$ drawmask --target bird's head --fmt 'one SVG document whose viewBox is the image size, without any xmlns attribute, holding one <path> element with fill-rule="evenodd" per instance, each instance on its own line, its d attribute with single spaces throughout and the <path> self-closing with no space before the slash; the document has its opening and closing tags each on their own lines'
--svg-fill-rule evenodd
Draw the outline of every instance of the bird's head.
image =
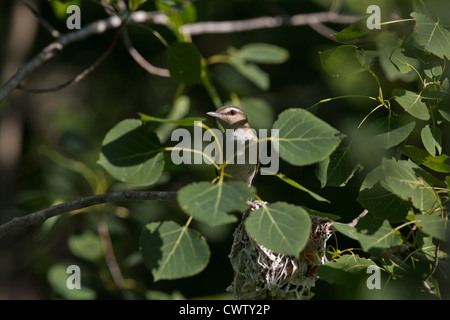
<svg viewBox="0 0 450 320">
<path fill-rule="evenodd" d="M 226 129 L 249 128 L 248 120 L 246 115 L 240 108 L 233 106 L 225 106 L 218 109 L 214 112 L 207 112 L 207 114 L 218 119 L 219 123 Z"/>
</svg>

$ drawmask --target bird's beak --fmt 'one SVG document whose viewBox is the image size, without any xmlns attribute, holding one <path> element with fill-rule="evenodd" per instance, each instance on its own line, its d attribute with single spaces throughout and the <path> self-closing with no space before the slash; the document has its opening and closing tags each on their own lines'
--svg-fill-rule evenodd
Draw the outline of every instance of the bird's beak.
<svg viewBox="0 0 450 320">
<path fill-rule="evenodd" d="M 217 118 L 219 118 L 222 116 L 218 113 L 214 112 L 207 112 L 207 115 Z"/>
</svg>

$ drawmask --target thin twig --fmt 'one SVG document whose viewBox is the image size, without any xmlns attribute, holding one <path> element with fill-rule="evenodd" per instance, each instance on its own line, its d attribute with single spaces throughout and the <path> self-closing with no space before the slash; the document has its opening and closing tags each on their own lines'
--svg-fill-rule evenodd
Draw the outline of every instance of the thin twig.
<svg viewBox="0 0 450 320">
<path fill-rule="evenodd" d="M 79 74 L 75 77 L 57 86 L 49 88 L 30 88 L 20 84 L 16 88 L 32 93 L 42 93 L 55 92 L 60 90 L 72 84 L 77 83 L 86 77 L 90 73 L 98 67 L 109 55 L 112 51 L 116 44 L 120 34 L 121 34 L 122 29 L 119 29 L 110 45 L 107 50 L 103 53 L 101 57 L 90 66 L 84 70 Z"/>
<path fill-rule="evenodd" d="M 170 73 L 168 69 L 161 68 L 154 66 L 147 61 L 135 48 L 132 43 L 128 33 L 127 29 L 123 29 L 123 39 L 129 53 L 136 62 L 144 69 L 151 74 L 157 75 L 163 77 L 170 77 Z"/>
<path fill-rule="evenodd" d="M 367 215 L 368 214 L 368 210 L 364 210 L 361 214 L 349 223 L 347 224 L 348 226 L 355 227 L 361 218 Z"/>
<path fill-rule="evenodd" d="M 90 196 L 62 203 L 21 217 L 17 217 L 1 225 L 0 226 L 0 238 L 12 232 L 46 220 L 52 217 L 65 213 L 104 203 L 134 200 L 156 200 L 175 201 L 178 192 L 150 191 L 128 191 L 114 192 Z"/>
<path fill-rule="evenodd" d="M 43 27 L 55 38 L 57 38 L 60 36 L 60 32 L 56 29 L 47 21 L 42 17 L 36 9 L 35 9 L 28 3 L 24 0 L 20 0 L 23 5 L 27 7 L 38 20 Z"/>
<path fill-rule="evenodd" d="M 108 222 L 104 219 L 101 219 L 98 224 L 98 233 L 101 240 L 104 253 L 105 260 L 110 273 L 114 283 L 122 295 L 125 298 L 125 281 L 122 274 L 118 263 L 116 259 L 112 242 L 109 232 Z"/>
<path fill-rule="evenodd" d="M 130 14 L 126 13 L 123 17 L 112 16 L 89 24 L 82 28 L 60 36 L 57 40 L 47 46 L 13 75 L 0 90 L 0 102 L 4 100 L 23 80 L 26 76 L 36 69 L 45 62 L 57 56 L 67 45 L 84 39 L 95 34 L 101 34 L 110 29 L 120 27 L 123 21 L 138 23 L 151 21 L 155 24 L 163 25 L 170 27 L 169 19 L 166 14 L 158 12 L 137 11 Z M 274 28 L 284 26 L 295 26 L 308 25 L 312 23 L 324 23 L 328 22 L 332 23 L 347 24 L 357 21 L 360 17 L 351 15 L 340 15 L 334 12 L 320 12 L 318 13 L 299 14 L 288 18 L 278 16 L 274 17 L 262 17 L 251 19 L 233 21 L 215 22 L 198 22 L 184 25 L 180 28 L 180 32 L 190 35 L 208 34 L 215 33 L 229 33 L 259 29 L 270 28 Z"/>
<path fill-rule="evenodd" d="M 6 83 L 0 90 L 0 102 L 8 96 L 10 92 L 14 90 L 26 76 L 36 69 L 45 62 L 55 57 L 68 45 L 74 42 L 80 41 L 95 34 L 101 34 L 110 29 L 117 28 L 122 25 L 122 19 L 116 16 L 112 16 L 105 19 L 94 22 L 81 29 L 62 35 L 55 41 L 48 45 L 39 53 L 27 63 L 20 68 L 18 70 Z M 161 24 L 167 24 L 168 18 L 163 14 L 159 13 L 138 11 L 131 14 L 128 18 L 129 21 L 140 23 L 152 20 L 154 23 Z"/>
<path fill-rule="evenodd" d="M 337 33 L 338 32 L 330 28 L 322 23 L 318 22 L 314 23 L 310 23 L 309 26 L 315 31 L 326 38 L 335 42 L 340 42 L 332 35 Z"/>
</svg>

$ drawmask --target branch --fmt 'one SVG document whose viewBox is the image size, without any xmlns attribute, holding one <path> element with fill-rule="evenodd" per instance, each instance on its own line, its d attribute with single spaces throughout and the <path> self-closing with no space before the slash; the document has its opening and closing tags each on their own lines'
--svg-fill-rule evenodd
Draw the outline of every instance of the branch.
<svg viewBox="0 0 450 320">
<path fill-rule="evenodd" d="M 155 24 L 159 24 L 171 27 L 166 14 L 158 12 L 135 11 L 128 16 L 126 13 L 123 17 L 113 16 L 94 22 L 81 29 L 59 36 L 57 40 L 48 45 L 39 53 L 15 73 L 0 90 L 0 102 L 4 100 L 14 89 L 18 87 L 25 77 L 45 62 L 55 57 L 68 45 L 74 42 L 81 41 L 90 36 L 97 34 L 101 34 L 110 29 L 117 28 L 122 25 L 122 21 L 140 23 L 151 21 Z M 348 24 L 356 21 L 361 17 L 349 15 L 340 15 L 332 11 L 296 15 L 286 18 L 280 16 L 270 17 L 261 17 L 257 18 L 233 21 L 213 22 L 198 22 L 181 26 L 180 31 L 185 34 L 192 35 L 218 33 L 229 33 L 268 28 L 275 28 L 283 26 L 295 26 L 310 25 L 329 22 L 329 23 Z"/>
<path fill-rule="evenodd" d="M 128 191 L 114 192 L 90 196 L 62 203 L 18 218 L 14 218 L 10 221 L 1 225 L 0 226 L 0 238 L 12 232 L 46 220 L 50 218 L 64 213 L 100 204 L 112 202 L 135 200 L 154 200 L 175 201 L 178 192 L 152 191 Z"/>
<path fill-rule="evenodd" d="M 138 11 L 131 14 L 128 18 L 125 16 L 121 18 L 113 16 L 89 24 L 83 28 L 60 36 L 57 40 L 48 45 L 39 53 L 27 63 L 18 70 L 6 83 L 0 91 L 0 102 L 6 98 L 10 92 L 16 88 L 25 77 L 45 62 L 57 56 L 59 52 L 63 50 L 68 45 L 74 42 L 80 41 L 90 36 L 97 34 L 101 34 L 110 29 L 117 28 L 121 26 L 124 19 L 132 22 L 141 23 L 146 21 L 153 20 L 154 23 L 167 25 L 168 21 L 167 17 L 163 14 L 159 13 Z"/>
<path fill-rule="evenodd" d="M 355 227 L 361 218 L 362 218 L 368 214 L 368 210 L 363 210 L 360 215 L 353 220 L 349 223 L 346 225 L 353 227 Z"/>
<path fill-rule="evenodd" d="M 127 29 L 125 27 L 123 34 L 123 39 L 129 53 L 136 62 L 137 63 L 144 69 L 151 74 L 157 75 L 163 77 L 170 77 L 170 73 L 168 69 L 161 68 L 154 66 L 147 61 L 136 49 L 133 45 L 129 36 Z"/>
<path fill-rule="evenodd" d="M 33 8 L 30 4 L 23 0 L 20 0 L 20 2 L 30 10 L 33 15 L 37 18 L 40 23 L 54 38 L 58 38 L 60 36 L 60 32 L 54 28 L 51 24 L 40 15 L 38 11 Z"/>
<path fill-rule="evenodd" d="M 123 29 L 119 29 L 110 45 L 107 50 L 103 53 L 101 57 L 90 66 L 84 70 L 79 74 L 75 77 L 57 86 L 49 88 L 30 88 L 23 85 L 19 83 L 17 88 L 31 93 L 42 93 L 53 92 L 58 91 L 74 83 L 77 83 L 86 77 L 90 73 L 98 67 L 109 55 L 112 51 L 116 44 L 119 36 L 122 30 Z"/>
<path fill-rule="evenodd" d="M 189 35 L 209 34 L 222 33 L 230 33 L 255 30 L 257 29 L 274 28 L 285 26 L 300 26 L 321 23 L 325 23 L 350 24 L 360 19 L 360 16 L 348 15 L 340 15 L 334 12 L 317 12 L 319 13 L 298 14 L 287 18 L 279 16 L 273 17 L 261 17 L 249 19 L 233 21 L 211 22 L 198 22 L 184 25 L 180 28 L 180 32 Z"/>
</svg>

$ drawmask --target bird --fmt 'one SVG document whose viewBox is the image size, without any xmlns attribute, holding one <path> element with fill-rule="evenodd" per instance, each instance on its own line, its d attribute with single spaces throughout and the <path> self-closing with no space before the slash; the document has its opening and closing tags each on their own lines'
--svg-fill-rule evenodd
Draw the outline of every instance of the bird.
<svg viewBox="0 0 450 320">
<path fill-rule="evenodd" d="M 258 152 L 258 138 L 254 131 L 250 126 L 246 115 L 243 110 L 235 106 L 224 106 L 213 112 L 207 112 L 207 115 L 216 118 L 226 131 L 231 129 L 231 135 L 226 133 L 222 150 L 222 160 L 225 164 L 224 173 L 227 177 L 227 180 L 243 181 L 250 187 L 257 172 L 259 167 Z M 227 145 L 229 149 L 232 145 L 235 151 L 230 158 L 227 154 Z M 240 164 L 239 157 L 244 157 L 245 162 Z M 251 153 L 256 152 L 256 154 Z"/>
</svg>

